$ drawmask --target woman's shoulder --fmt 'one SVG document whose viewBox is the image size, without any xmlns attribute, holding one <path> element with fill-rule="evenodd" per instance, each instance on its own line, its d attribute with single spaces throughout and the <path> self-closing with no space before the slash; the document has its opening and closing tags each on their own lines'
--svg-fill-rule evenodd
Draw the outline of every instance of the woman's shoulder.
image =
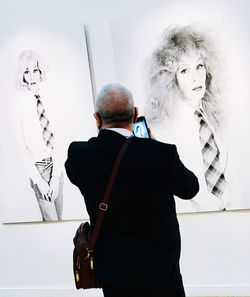
<svg viewBox="0 0 250 297">
<path fill-rule="evenodd" d="M 20 117 L 24 115 L 28 111 L 32 98 L 31 94 L 25 91 L 17 91 L 14 96 L 11 105 L 11 110 L 13 115 Z"/>
<path fill-rule="evenodd" d="M 150 127 L 152 133 L 155 139 L 161 142 L 170 144 L 173 143 L 174 143 L 172 135 L 172 131 L 170 123 L 167 121 L 163 121 L 163 122 L 156 124 L 152 124 Z"/>
<path fill-rule="evenodd" d="M 23 101 L 21 97 L 22 97 L 22 93 L 21 92 L 17 92 L 14 97 L 11 103 L 11 110 L 13 115 L 17 115 L 22 113 L 23 109 L 23 106 L 22 101 Z"/>
</svg>

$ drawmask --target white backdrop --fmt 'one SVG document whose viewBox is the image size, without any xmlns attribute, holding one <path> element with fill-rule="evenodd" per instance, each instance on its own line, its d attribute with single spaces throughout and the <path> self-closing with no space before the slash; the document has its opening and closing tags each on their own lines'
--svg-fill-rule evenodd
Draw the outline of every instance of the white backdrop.
<svg viewBox="0 0 250 297">
<path fill-rule="evenodd" d="M 234 211 L 223 213 L 183 214 L 178 216 L 182 237 L 182 250 L 181 263 L 187 296 L 249 296 L 250 288 L 250 240 L 248 235 L 250 227 L 250 211 Z M 97 289 L 84 292 L 74 290 L 72 267 L 72 238 L 80 221 L 45 223 L 0 225 L 1 244 L 0 249 L 0 297 L 37 297 L 44 296 L 49 297 L 96 296 L 103 296 Z M 118 69 L 116 69 L 115 64 L 110 22 L 114 17 L 123 18 L 142 16 L 157 10 L 175 5 L 181 5 L 183 1 L 176 1 L 156 0 L 152 1 L 138 0 L 117 1 L 113 0 L 81 2 L 77 0 L 60 0 L 28 1 L 11 0 L 0 3 L 1 37 L 0 48 L 13 30 L 8 33 L 8 26 L 24 27 L 55 28 L 57 32 L 64 32 L 77 42 L 81 32 L 83 21 L 89 25 L 96 82 L 98 91 L 106 83 L 117 80 Z M 246 15 L 249 10 L 249 1 L 227 1 L 227 7 L 233 12 L 232 23 L 237 23 L 240 18 L 243 10 Z M 204 5 L 205 1 L 188 1 L 190 7 L 194 9 L 200 2 Z M 243 18 L 244 27 L 249 28 L 250 18 Z M 1 145 L 1 155 L 12 148 Z M 6 193 L 0 200 L 12 198 Z M 2 184 L 11 177 L 3 176 Z M 210 4 L 218 5 L 218 1 L 209 1 Z M 1 116 L 4 120 L 4 109 L 1 109 Z M 3 219 L 3 207 L 0 211 Z M 1 89 L 4 87 L 0 80 Z M 246 153 L 242 147 L 242 153 Z M 250 196 L 245 192 L 246 197 Z"/>
</svg>

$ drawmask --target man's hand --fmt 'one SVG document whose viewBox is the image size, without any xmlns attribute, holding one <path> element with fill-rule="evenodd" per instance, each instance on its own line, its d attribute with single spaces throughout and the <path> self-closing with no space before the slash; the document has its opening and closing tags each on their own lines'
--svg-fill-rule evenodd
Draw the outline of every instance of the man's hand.
<svg viewBox="0 0 250 297">
<path fill-rule="evenodd" d="M 57 197 L 59 190 L 59 177 L 53 176 L 52 177 L 50 183 L 50 185 L 48 193 L 49 201 L 50 201 L 54 202 Z"/>
<path fill-rule="evenodd" d="M 42 178 L 40 178 L 36 184 L 38 188 L 41 193 L 41 199 L 45 200 L 49 200 L 48 198 L 49 184 Z"/>
<path fill-rule="evenodd" d="M 148 128 L 149 138 L 155 140 L 156 140 L 156 139 L 152 133 L 151 132 L 150 128 Z"/>
</svg>

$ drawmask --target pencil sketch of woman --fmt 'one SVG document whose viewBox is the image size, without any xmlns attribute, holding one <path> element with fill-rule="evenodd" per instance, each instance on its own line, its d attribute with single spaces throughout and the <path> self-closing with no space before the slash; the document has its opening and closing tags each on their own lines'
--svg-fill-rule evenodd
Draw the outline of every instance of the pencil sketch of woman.
<svg viewBox="0 0 250 297">
<path fill-rule="evenodd" d="M 34 51 L 30 50 L 26 50 L 20 55 L 17 76 L 17 82 L 19 89 L 15 104 L 14 112 L 16 122 L 15 126 L 19 147 L 22 153 L 22 157 L 28 170 L 31 188 L 33 189 L 42 217 L 42 221 L 58 220 L 62 220 L 63 194 L 63 176 L 62 172 L 63 164 L 60 155 L 60 148 L 58 145 L 57 132 L 56 127 L 53 122 L 53 116 L 50 112 L 49 107 L 41 91 L 41 87 L 43 82 L 46 78 L 48 68 Z"/>
<path fill-rule="evenodd" d="M 182 205 L 177 205 L 177 211 L 187 211 L 226 210 L 234 207 L 230 187 L 231 173 L 228 165 L 229 155 L 224 139 L 226 118 L 226 97 L 223 92 L 225 83 L 222 77 L 222 65 L 213 41 L 206 33 L 198 30 L 191 26 L 170 26 L 164 30 L 160 44 L 152 54 L 148 62 L 147 100 L 145 108 L 145 114 L 151 129 L 157 140 L 176 143 L 180 156 L 184 163 L 198 176 L 200 185 L 200 192 L 194 199 Z"/>
</svg>

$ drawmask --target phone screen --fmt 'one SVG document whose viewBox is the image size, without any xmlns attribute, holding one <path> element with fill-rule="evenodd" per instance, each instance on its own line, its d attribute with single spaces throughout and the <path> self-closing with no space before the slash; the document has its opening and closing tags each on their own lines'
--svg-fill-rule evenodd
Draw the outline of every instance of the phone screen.
<svg viewBox="0 0 250 297">
<path fill-rule="evenodd" d="M 149 135 L 146 122 L 145 117 L 142 116 L 137 119 L 137 123 L 136 121 L 133 125 L 133 131 L 135 136 L 141 138 L 149 138 Z"/>
</svg>

